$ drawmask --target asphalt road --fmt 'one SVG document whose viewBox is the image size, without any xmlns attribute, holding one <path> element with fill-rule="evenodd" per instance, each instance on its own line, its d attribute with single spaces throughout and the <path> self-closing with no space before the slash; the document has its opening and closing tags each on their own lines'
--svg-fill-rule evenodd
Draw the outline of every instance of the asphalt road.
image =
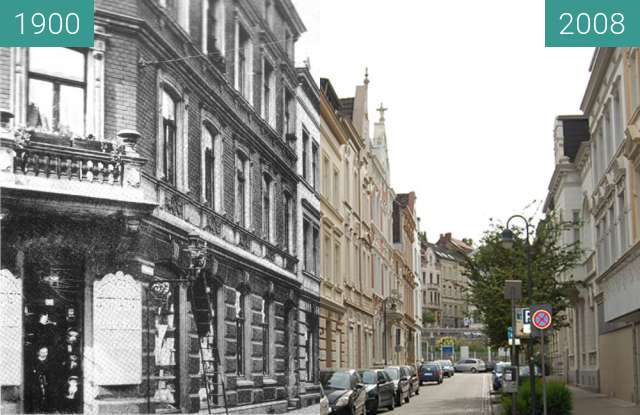
<svg viewBox="0 0 640 415">
<path fill-rule="evenodd" d="M 444 382 L 440 385 L 429 383 L 420 387 L 420 395 L 412 396 L 409 404 L 405 404 L 401 407 L 396 407 L 394 411 L 380 411 L 381 414 L 396 415 L 464 415 L 491 415 L 491 407 L 489 397 L 489 393 L 491 389 L 491 374 L 475 374 L 457 373 L 451 378 L 445 378 Z"/>
</svg>

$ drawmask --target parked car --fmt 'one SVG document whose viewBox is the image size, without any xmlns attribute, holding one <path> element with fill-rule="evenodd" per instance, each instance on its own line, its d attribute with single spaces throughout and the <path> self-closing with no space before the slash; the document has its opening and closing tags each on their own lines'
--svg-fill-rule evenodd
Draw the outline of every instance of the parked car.
<svg viewBox="0 0 640 415">
<path fill-rule="evenodd" d="M 366 415 L 366 391 L 358 373 L 354 370 L 322 370 L 320 373 L 320 382 L 326 393 L 331 414 L 350 415 Z"/>
<path fill-rule="evenodd" d="M 494 391 L 501 391 L 502 389 L 503 379 L 505 372 L 511 368 L 511 364 L 507 362 L 496 362 L 495 368 L 492 372 L 492 385 Z"/>
<path fill-rule="evenodd" d="M 480 359 L 473 359 L 469 358 L 471 359 L 466 359 L 462 360 L 455 364 L 455 371 L 460 372 L 469 372 L 473 373 L 484 372 L 486 369 L 485 363 Z"/>
<path fill-rule="evenodd" d="M 408 371 L 404 367 L 398 366 L 388 366 L 383 369 L 389 376 L 392 380 L 394 384 L 394 389 L 396 402 L 396 406 L 401 406 L 403 402 L 408 404 L 410 401 L 410 377 Z"/>
<path fill-rule="evenodd" d="M 419 395 L 420 382 L 417 370 L 415 366 L 402 366 L 407 370 L 410 382 L 410 396 L 416 394 L 414 395 Z"/>
<path fill-rule="evenodd" d="M 427 382 L 436 382 L 440 385 L 443 381 L 443 369 L 438 363 L 434 362 L 431 362 L 422 364 L 419 370 L 420 384 Z"/>
<path fill-rule="evenodd" d="M 519 366 L 519 379 L 528 378 L 530 373 L 529 366 Z M 542 375 L 541 369 L 540 367 L 536 365 L 535 368 L 534 372 L 536 377 L 541 377 Z"/>
<path fill-rule="evenodd" d="M 329 402 L 327 397 L 324 391 L 324 389 L 321 384 L 320 387 L 320 399 L 319 406 L 320 404 L 320 409 L 319 411 L 320 415 L 328 415 L 329 413 Z"/>
<path fill-rule="evenodd" d="M 451 360 L 438 360 L 437 363 L 440 363 L 443 368 L 444 374 L 444 376 L 449 377 L 450 377 L 454 376 L 455 372 L 454 366 Z"/>
<path fill-rule="evenodd" d="M 395 407 L 395 389 L 394 382 L 384 370 L 380 369 L 368 369 L 358 371 L 359 374 L 365 386 L 367 394 L 366 406 L 367 410 L 370 414 L 376 414 L 379 408 L 387 408 L 392 411 Z"/>
<path fill-rule="evenodd" d="M 486 369 L 485 367 L 485 371 L 487 372 L 491 372 L 495 369 L 497 362 L 492 360 L 485 362 Z"/>
</svg>

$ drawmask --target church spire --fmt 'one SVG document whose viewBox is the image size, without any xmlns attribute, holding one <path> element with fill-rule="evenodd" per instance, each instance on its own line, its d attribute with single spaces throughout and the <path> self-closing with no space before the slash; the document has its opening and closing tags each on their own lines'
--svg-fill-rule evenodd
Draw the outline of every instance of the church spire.
<svg viewBox="0 0 640 415">
<path fill-rule="evenodd" d="M 379 121 L 380 123 L 384 123 L 385 121 L 385 113 L 388 109 L 387 107 L 386 109 L 381 101 L 380 107 L 376 110 L 380 113 L 380 117 Z"/>
<path fill-rule="evenodd" d="M 368 67 L 366 67 L 365 70 L 365 74 L 364 85 L 367 85 L 368 87 L 369 81 L 370 83 L 369 78 Z"/>
</svg>

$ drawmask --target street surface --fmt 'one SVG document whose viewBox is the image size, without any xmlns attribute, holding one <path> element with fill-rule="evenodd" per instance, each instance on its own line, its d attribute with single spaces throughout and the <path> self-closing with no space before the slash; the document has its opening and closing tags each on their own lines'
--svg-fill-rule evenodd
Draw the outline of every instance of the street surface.
<svg viewBox="0 0 640 415">
<path fill-rule="evenodd" d="M 427 414 L 432 415 L 467 415 L 471 414 L 478 415 L 491 415 L 491 408 L 489 398 L 489 393 L 491 389 L 491 374 L 477 374 L 457 373 L 451 378 L 446 378 L 442 384 L 438 385 L 434 383 L 424 384 L 420 389 L 420 395 L 412 396 L 409 404 L 405 404 L 401 407 L 397 407 L 388 415 L 422 415 Z"/>
</svg>

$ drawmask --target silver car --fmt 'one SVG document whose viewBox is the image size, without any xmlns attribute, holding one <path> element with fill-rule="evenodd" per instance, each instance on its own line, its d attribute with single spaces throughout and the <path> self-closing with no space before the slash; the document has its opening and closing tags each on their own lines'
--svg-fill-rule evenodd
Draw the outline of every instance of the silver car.
<svg viewBox="0 0 640 415">
<path fill-rule="evenodd" d="M 462 360 L 455 364 L 455 372 L 468 372 L 475 373 L 482 372 L 486 371 L 486 366 L 484 362 L 480 359 L 474 359 L 471 358 Z"/>
</svg>

